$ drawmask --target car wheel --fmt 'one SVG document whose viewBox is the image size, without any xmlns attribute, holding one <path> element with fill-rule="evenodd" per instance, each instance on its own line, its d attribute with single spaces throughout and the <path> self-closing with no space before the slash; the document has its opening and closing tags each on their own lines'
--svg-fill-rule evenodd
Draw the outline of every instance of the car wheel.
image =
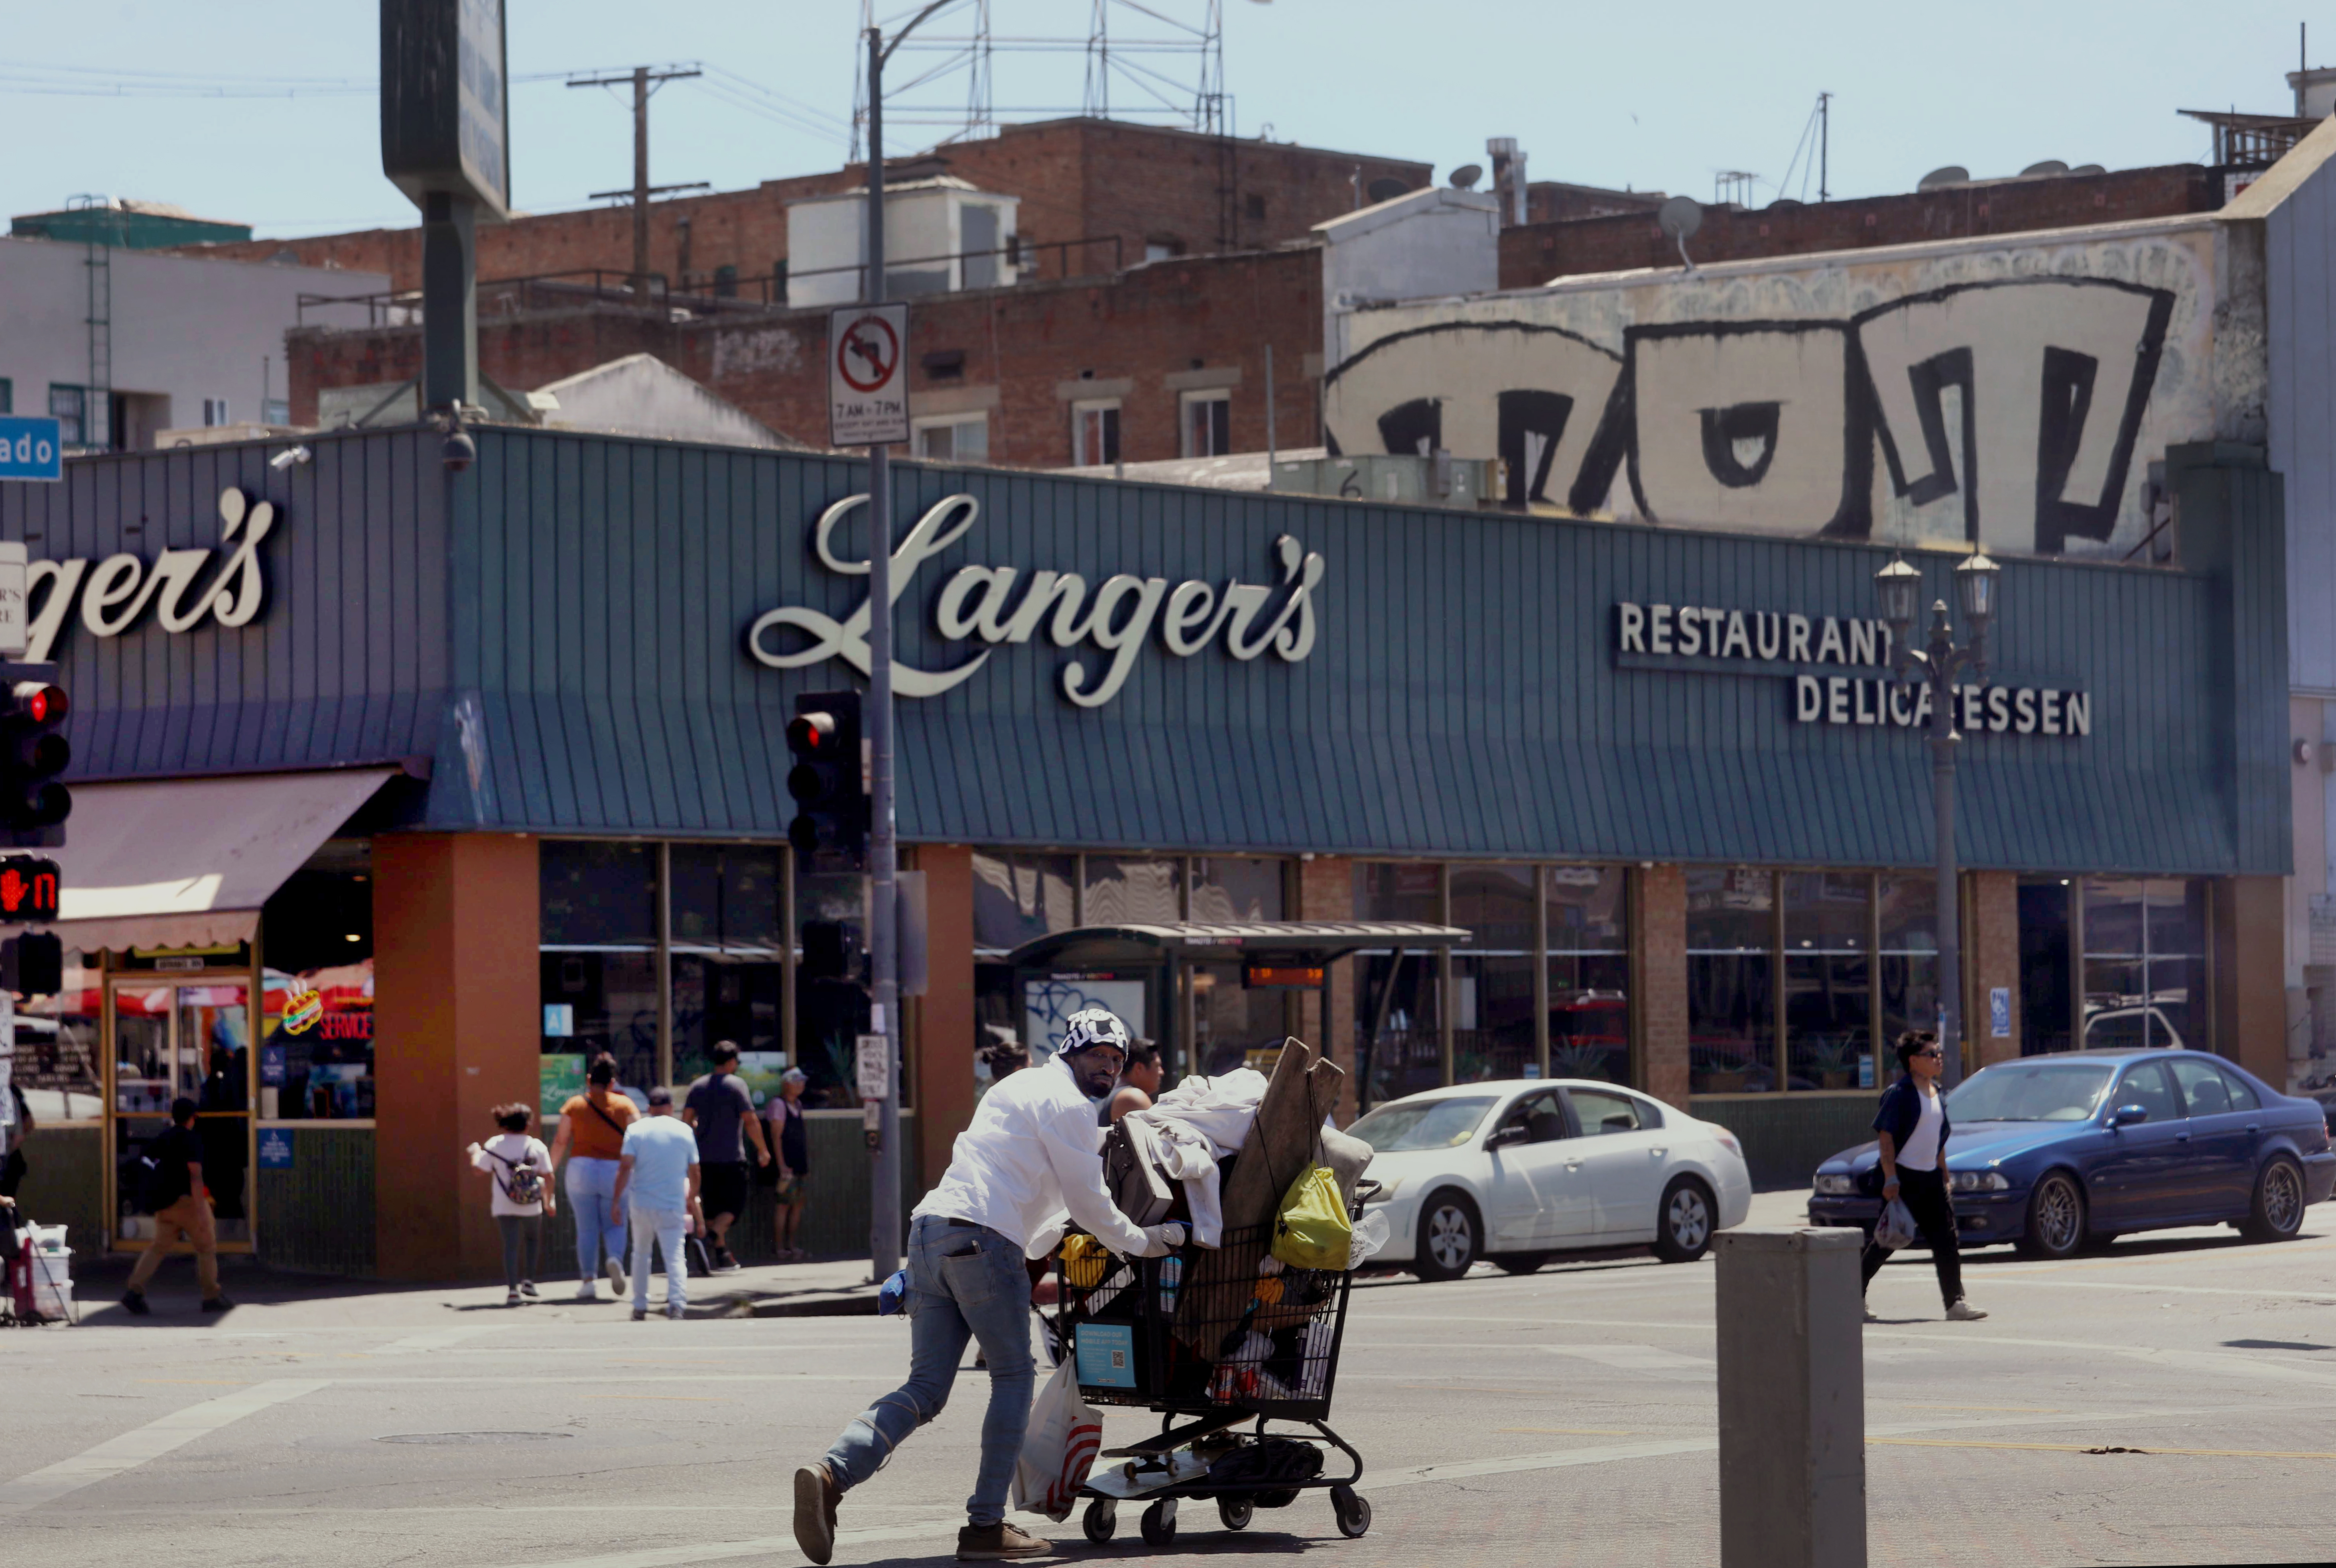
<svg viewBox="0 0 2336 1568">
<path fill-rule="evenodd" d="M 1551 1255 L 1546 1252 L 1532 1252 L 1494 1256 L 1490 1261 L 1505 1273 L 1517 1276 L 1529 1275 L 1538 1271 L 1549 1261 Z"/>
<path fill-rule="evenodd" d="M 1655 1253 L 1663 1262 L 1672 1263 L 1692 1262 L 1705 1254 L 1716 1226 L 1716 1204 L 1707 1186 L 1692 1176 L 1676 1177 L 1664 1191 L 1660 1203 Z"/>
<path fill-rule="evenodd" d="M 1482 1228 L 1477 1212 L 1466 1195 L 1449 1189 L 1432 1193 L 1422 1205 L 1414 1271 L 1422 1281 L 1437 1282 L 1456 1279 L 1465 1274 L 1480 1256 Z"/>
<path fill-rule="evenodd" d="M 2302 1172 L 2292 1159 L 2280 1154 L 2265 1164 L 2256 1181 L 2250 1214 L 2241 1231 L 2244 1235 L 2257 1242 L 2278 1242 L 2292 1239 L 2302 1229 L 2305 1209 L 2305 1191 Z"/>
<path fill-rule="evenodd" d="M 2068 1173 L 2054 1171 L 2042 1178 L 2032 1191 L 2022 1237 L 2016 1246 L 2023 1256 L 2059 1260 L 2075 1255 L 2085 1243 L 2087 1233 L 2087 1203 L 2081 1188 Z"/>
</svg>

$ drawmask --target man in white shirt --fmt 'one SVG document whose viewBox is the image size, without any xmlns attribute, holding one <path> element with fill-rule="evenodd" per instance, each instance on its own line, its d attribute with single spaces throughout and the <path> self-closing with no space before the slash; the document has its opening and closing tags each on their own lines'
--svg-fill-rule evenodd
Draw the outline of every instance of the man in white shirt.
<svg viewBox="0 0 2336 1568">
<path fill-rule="evenodd" d="M 914 1210 L 907 1247 L 912 1359 L 909 1381 L 850 1423 L 821 1462 L 796 1471 L 794 1527 L 798 1543 L 813 1563 L 828 1563 L 832 1552 L 837 1503 L 842 1493 L 871 1477 L 910 1432 L 938 1417 L 946 1402 L 968 1338 L 978 1340 L 993 1387 L 982 1432 L 980 1466 L 956 1554 L 961 1562 L 1044 1556 L 1052 1545 L 1004 1521 L 1009 1485 L 1026 1432 L 1033 1392 L 1026 1246 L 1051 1217 L 1066 1208 L 1074 1222 L 1122 1255 L 1160 1256 L 1183 1242 L 1181 1224 L 1138 1228 L 1117 1210 L 1104 1182 L 1097 1105 L 1111 1091 L 1126 1060 L 1129 1036 L 1122 1021 L 1104 1008 L 1075 1013 L 1056 1057 L 998 1081 L 979 1102 L 970 1126 L 957 1138 L 947 1174 Z"/>
</svg>

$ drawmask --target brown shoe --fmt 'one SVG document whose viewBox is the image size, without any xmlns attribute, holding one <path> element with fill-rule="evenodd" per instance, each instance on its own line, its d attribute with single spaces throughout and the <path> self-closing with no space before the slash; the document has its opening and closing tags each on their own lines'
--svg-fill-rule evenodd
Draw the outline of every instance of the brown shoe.
<svg viewBox="0 0 2336 1568">
<path fill-rule="evenodd" d="M 794 1477 L 794 1534 L 800 1547 L 812 1563 L 824 1565 L 831 1561 L 834 1542 L 838 1503 L 841 1495 L 824 1462 L 796 1470 Z"/>
<path fill-rule="evenodd" d="M 1053 1550 L 1052 1542 L 1031 1535 L 1012 1523 L 1002 1523 L 987 1526 L 968 1524 L 960 1528 L 957 1558 L 960 1561 L 984 1561 L 1030 1558 L 1049 1555 Z"/>
</svg>

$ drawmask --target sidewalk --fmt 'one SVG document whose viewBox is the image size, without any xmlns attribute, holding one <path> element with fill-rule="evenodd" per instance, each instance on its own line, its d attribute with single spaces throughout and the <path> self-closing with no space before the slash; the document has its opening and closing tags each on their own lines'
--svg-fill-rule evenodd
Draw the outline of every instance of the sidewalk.
<svg viewBox="0 0 2336 1568">
<path fill-rule="evenodd" d="M 869 1279 L 871 1265 L 866 1258 L 747 1266 L 735 1272 L 690 1279 L 688 1317 L 769 1317 L 875 1315 L 877 1305 L 876 1287 Z M 662 1293 L 662 1281 L 653 1279 L 652 1291 Z"/>
</svg>

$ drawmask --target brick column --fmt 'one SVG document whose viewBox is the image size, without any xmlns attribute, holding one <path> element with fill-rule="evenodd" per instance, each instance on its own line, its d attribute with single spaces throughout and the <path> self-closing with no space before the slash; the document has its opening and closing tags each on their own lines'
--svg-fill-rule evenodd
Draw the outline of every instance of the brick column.
<svg viewBox="0 0 2336 1568">
<path fill-rule="evenodd" d="M 471 1169 L 462 1151 L 493 1134 L 488 1108 L 501 1102 L 538 1103 L 540 1084 L 540 876 L 537 840 L 502 833 L 389 833 L 375 839 L 373 862 L 376 979 L 376 1271 L 384 1279 L 433 1280 L 500 1278 L 501 1243 L 489 1212 L 487 1177 Z"/>
<path fill-rule="evenodd" d="M 2018 1057 L 2022 1050 L 2017 874 L 2006 872 L 1977 872 L 1966 875 L 1963 891 L 1968 905 L 1964 920 L 1966 1062 L 1974 1069 Z M 2010 1033 L 2007 1038 L 1993 1037 L 1991 1019 L 1991 991 L 1999 988 L 2009 990 Z M 1891 1045 L 1886 1041 L 1876 1061 L 1889 1063 Z"/>
<path fill-rule="evenodd" d="M 1331 964 L 1329 979 L 1330 1015 L 1326 1026 L 1321 1015 L 1321 994 L 1309 991 L 1302 997 L 1300 1037 L 1347 1072 L 1335 1117 L 1342 1125 L 1355 1118 L 1359 1086 L 1355 1080 L 1357 1028 L 1355 1010 L 1358 960 L 1349 958 Z M 1289 918 L 1310 920 L 1345 920 L 1353 919 L 1353 862 L 1342 857 L 1319 856 L 1299 863 L 1298 905 Z"/>
<path fill-rule="evenodd" d="M 968 1125 L 975 1103 L 973 1059 L 975 1034 L 971 850 L 960 845 L 918 845 L 914 862 L 926 875 L 928 988 L 919 1008 L 919 1042 L 915 1055 L 917 1125 L 923 1182 L 930 1187 L 948 1167 L 955 1137 Z"/>
<path fill-rule="evenodd" d="M 2284 890 L 2281 877 L 2251 876 L 2219 879 L 2213 884 L 2212 930 L 2214 1049 L 2276 1088 L 2285 1090 L 2290 1069 L 2286 1044 L 2287 1014 L 2284 979 Z M 2187 1043 L 2203 1047 L 2208 1041 L 2194 1038 Z"/>
<path fill-rule="evenodd" d="M 1634 872 L 1631 891 L 1630 924 L 1632 1011 L 1640 1086 L 1658 1098 L 1685 1110 L 1688 1105 L 1690 1081 L 1686 951 L 1686 886 L 1683 867 L 1660 864 Z"/>
</svg>

